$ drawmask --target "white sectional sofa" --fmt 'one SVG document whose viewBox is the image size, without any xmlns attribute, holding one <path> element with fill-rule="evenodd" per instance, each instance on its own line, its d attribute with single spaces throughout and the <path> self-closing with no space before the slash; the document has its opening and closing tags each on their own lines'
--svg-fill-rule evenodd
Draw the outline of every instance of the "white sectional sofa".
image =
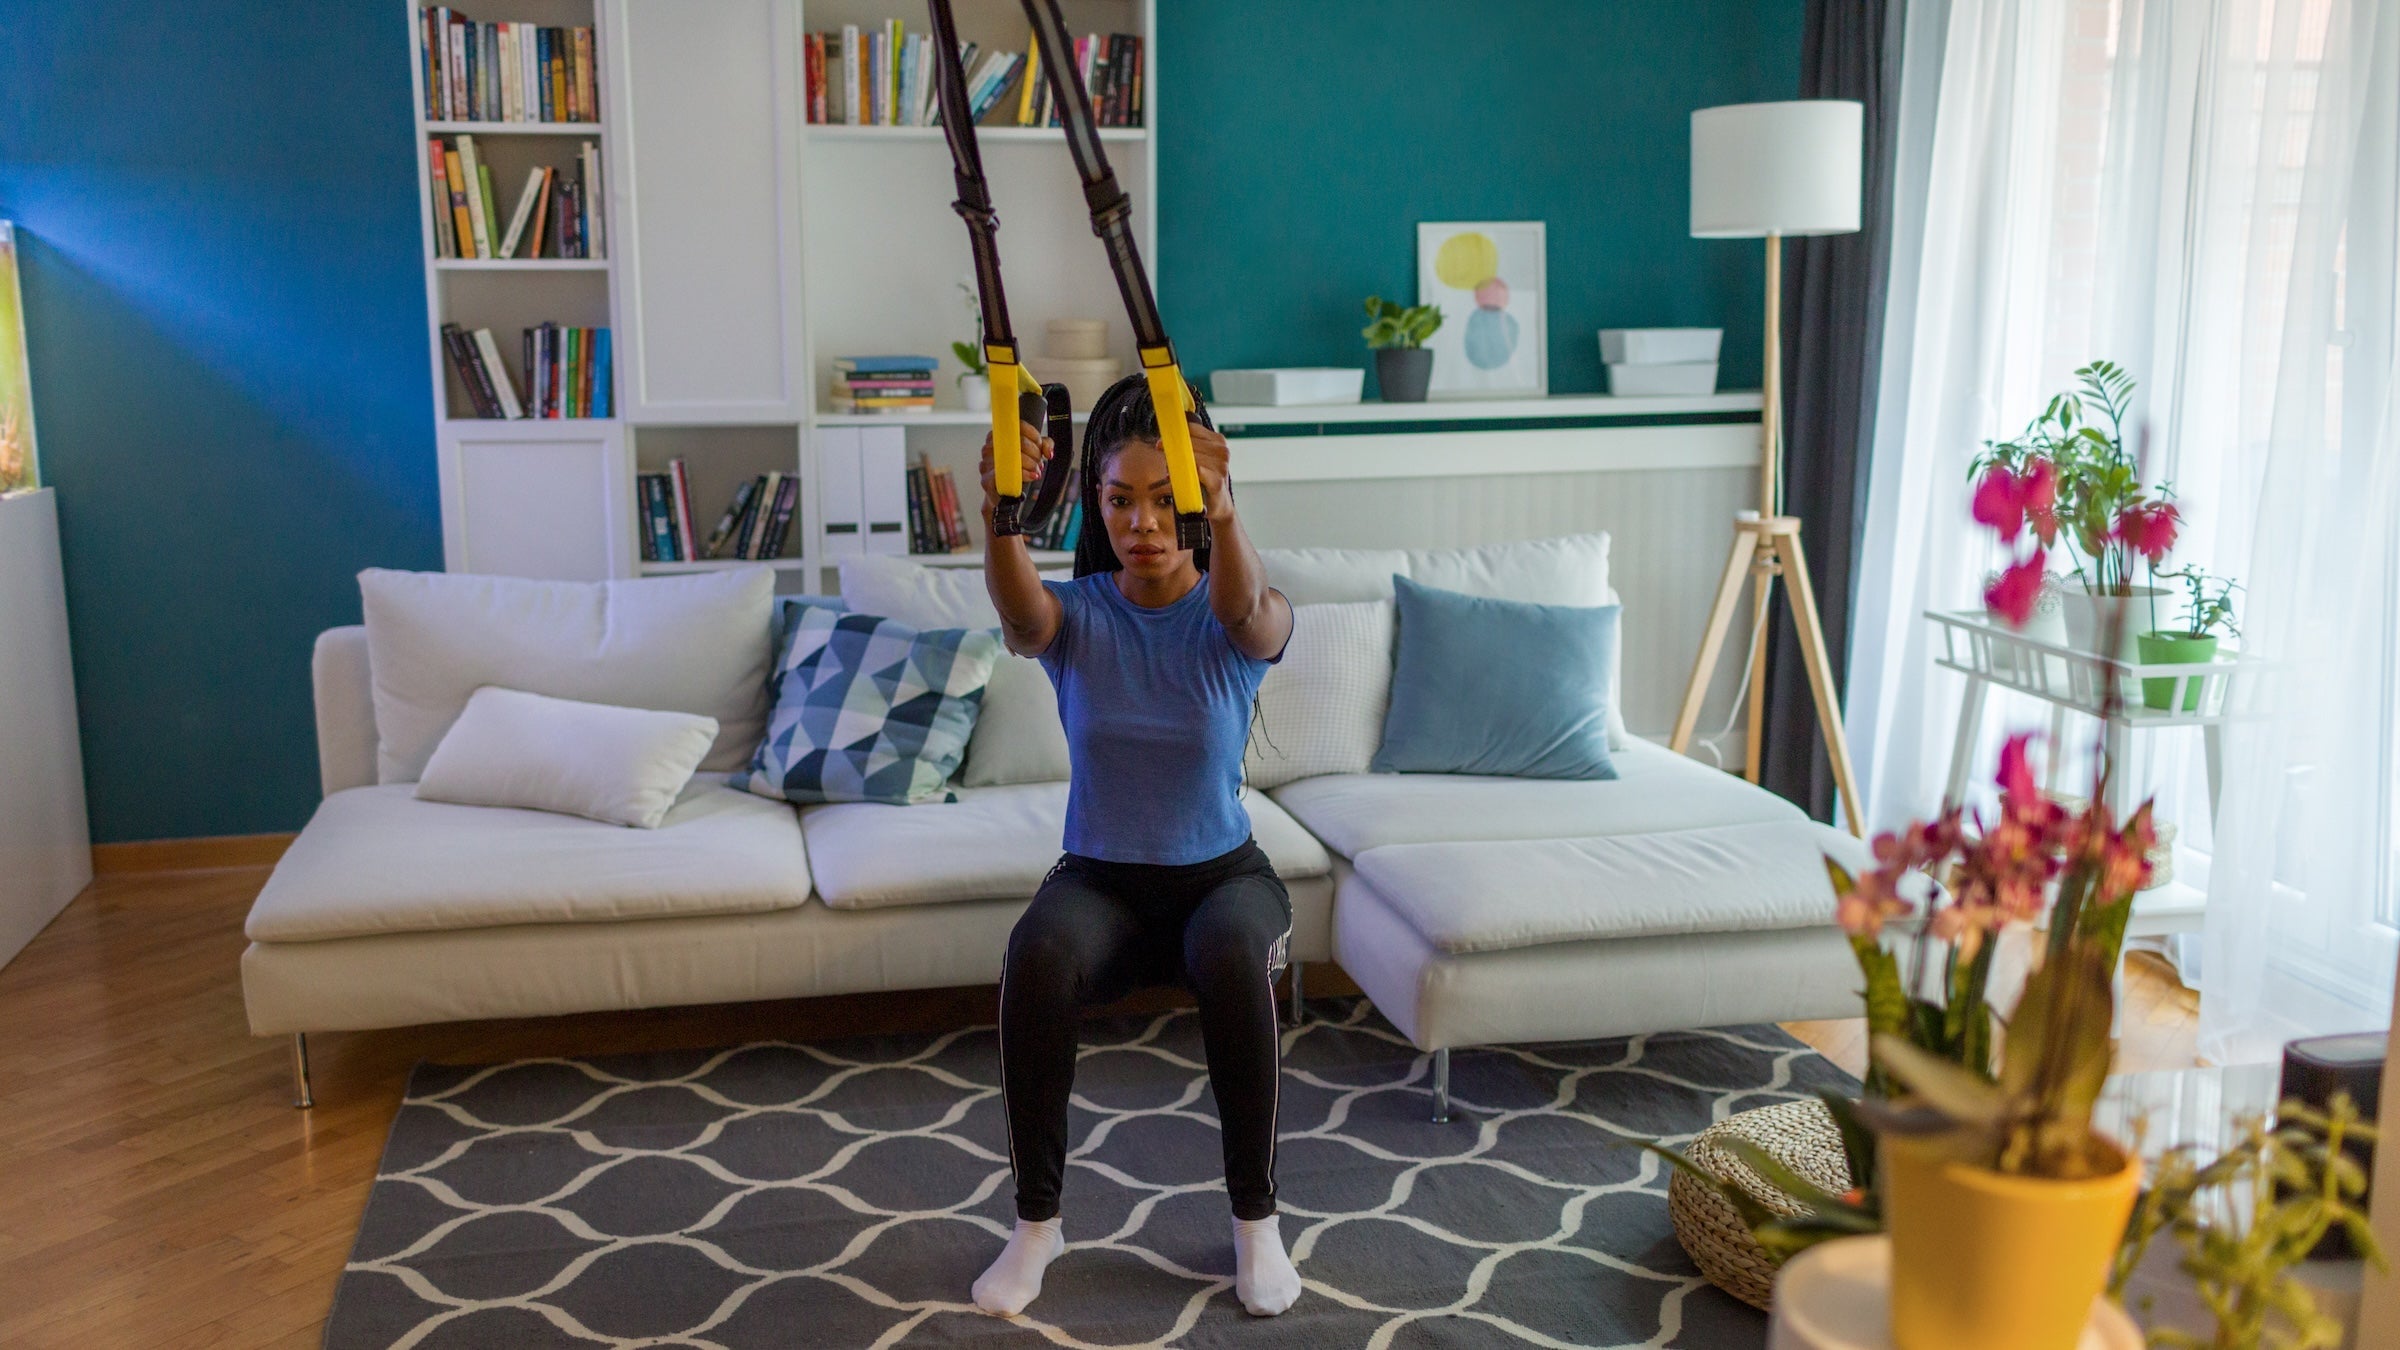
<svg viewBox="0 0 2400 1350">
<path fill-rule="evenodd" d="M 993 679 L 1013 722 L 978 728 L 952 803 L 789 806 L 699 775 L 656 830 L 629 829 L 542 812 L 421 802 L 380 753 L 374 664 L 365 627 L 321 634 L 313 661 L 323 803 L 281 862 L 250 913 L 241 975 L 253 1033 L 292 1036 L 298 1103 L 308 1105 L 305 1034 L 474 1019 L 994 983 L 1011 927 L 1059 852 L 1066 783 L 987 780 L 1063 770 L 1063 749 L 1027 710 L 1026 667 Z M 1611 731 L 1619 779 L 1570 782 L 1423 774 L 1319 773 L 1244 794 L 1256 836 L 1292 894 L 1295 1011 L 1303 962 L 1334 959 L 1432 1060 L 1437 1118 L 1445 1113 L 1449 1048 L 1840 1014 L 1853 1009 L 1855 975 L 1817 854 L 1824 849 L 1857 860 L 1857 844 L 1755 786 L 1622 733 Z M 1611 603 L 1604 534 L 1468 551 L 1268 551 L 1269 576 L 1297 606 L 1389 600 L 1393 574 L 1468 593 L 1563 604 Z M 845 585 L 923 625 L 981 603 L 979 575 L 899 576 L 885 559 Z M 1345 700 L 1390 681 L 1384 669 L 1341 673 Z M 1336 723 L 1379 726 L 1380 711 L 1346 705 Z"/>
</svg>

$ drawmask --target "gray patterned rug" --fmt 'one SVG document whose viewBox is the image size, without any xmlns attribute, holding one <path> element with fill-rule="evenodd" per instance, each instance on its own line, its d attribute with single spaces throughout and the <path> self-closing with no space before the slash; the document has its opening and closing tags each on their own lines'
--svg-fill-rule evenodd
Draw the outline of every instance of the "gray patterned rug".
<svg viewBox="0 0 2400 1350">
<path fill-rule="evenodd" d="M 1086 1025 L 1064 1210 L 1070 1247 L 1027 1316 L 1007 1323 L 976 1314 L 966 1296 L 1013 1219 L 993 1031 L 470 1067 L 419 1066 L 400 1111 L 326 1329 L 327 1347 L 698 1347 L 1070 1346 L 1413 1347 L 1434 1345 L 1760 1347 L 1765 1319 L 1702 1282 L 1670 1234 L 1660 1164 L 1625 1140 L 1686 1137 L 1727 1114 L 1851 1080 L 1776 1028 L 1756 1026 L 1453 1054 L 1454 1120 L 1428 1122 L 1427 1061 L 1361 1000 L 1321 1000 L 1285 1041 L 1278 1174 L 1284 1227 L 1307 1292 L 1276 1320 L 1248 1319 L 1232 1296 L 1228 1213 L 1195 1016 L 1187 1012 Z"/>
</svg>

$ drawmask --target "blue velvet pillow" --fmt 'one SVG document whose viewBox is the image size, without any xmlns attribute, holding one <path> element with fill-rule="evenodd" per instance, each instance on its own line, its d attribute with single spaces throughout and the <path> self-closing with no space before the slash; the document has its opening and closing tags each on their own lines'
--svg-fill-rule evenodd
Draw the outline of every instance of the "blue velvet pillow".
<svg viewBox="0 0 2400 1350">
<path fill-rule="evenodd" d="M 1433 588 L 1394 575 L 1397 655 L 1382 743 L 1370 766 L 1377 772 L 1430 772 L 1584 780 L 1616 778 L 1607 743 L 1609 677 L 1618 636 L 1620 606 L 1572 607 L 1483 598 Z"/>
</svg>

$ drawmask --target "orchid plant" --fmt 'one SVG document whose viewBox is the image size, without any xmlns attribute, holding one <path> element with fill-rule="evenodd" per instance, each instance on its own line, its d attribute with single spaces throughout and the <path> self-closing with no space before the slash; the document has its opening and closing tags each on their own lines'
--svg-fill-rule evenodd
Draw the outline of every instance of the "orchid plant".
<svg viewBox="0 0 2400 1350">
<path fill-rule="evenodd" d="M 2028 614 L 2038 593 L 2048 552 L 2063 536 L 2075 571 L 2088 593 L 2121 595 L 2131 593 L 2138 562 L 2155 568 L 2174 546 L 2181 519 L 2169 487 L 2145 488 L 2137 456 L 2124 442 L 2134 383 L 2119 366 L 2098 360 L 2075 371 L 2079 388 L 2055 396 L 2025 430 L 2012 440 L 1988 442 L 1971 464 L 1974 518 L 1997 531 L 2013 547 L 2023 535 L 2026 548 L 2011 548 L 2015 558 L 1986 595 L 1996 613 Z"/>
</svg>

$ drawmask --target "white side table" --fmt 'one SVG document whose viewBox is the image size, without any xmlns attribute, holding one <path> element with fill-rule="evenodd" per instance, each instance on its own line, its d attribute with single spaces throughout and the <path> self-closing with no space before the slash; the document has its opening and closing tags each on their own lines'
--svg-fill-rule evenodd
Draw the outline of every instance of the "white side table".
<svg viewBox="0 0 2400 1350">
<path fill-rule="evenodd" d="M 1879 1235 L 1840 1239 L 1816 1245 L 1784 1266 L 1776 1281 L 1768 1350 L 1895 1350 L 1889 1328 L 1890 1238 Z M 2144 1338 L 2134 1323 L 2118 1306 L 2099 1298 L 2075 1350 L 2142 1350 Z"/>
<path fill-rule="evenodd" d="M 1935 664 L 1968 678 L 1944 796 L 1945 809 L 1964 799 L 1989 691 L 1996 686 L 2049 703 L 2051 745 L 2062 742 L 2066 715 L 2074 711 L 2104 722 L 2107 758 L 2121 771 L 2109 775 L 2109 804 L 2121 819 L 2136 806 L 2137 790 L 2129 756 L 2133 732 L 2186 727 L 2200 727 L 2204 738 L 2211 811 L 2215 810 L 2222 783 L 2222 727 L 2251 702 L 2248 686 L 2266 670 L 2266 662 L 2232 653 L 2204 663 L 2153 665 L 2118 660 L 2015 630 L 1982 612 L 1928 610 L 1923 616 L 1936 626 L 1939 642 Z M 2137 897 L 2128 936 L 2140 937 L 2199 931 L 2206 894 L 2187 884 L 2171 881 Z M 2167 710 L 2146 707 L 2143 694 L 2145 679 L 2174 680 Z M 2051 755 L 2046 788 L 2055 788 L 2059 755 Z M 2196 708 L 2185 712 L 2183 705 L 2196 689 Z"/>
</svg>

